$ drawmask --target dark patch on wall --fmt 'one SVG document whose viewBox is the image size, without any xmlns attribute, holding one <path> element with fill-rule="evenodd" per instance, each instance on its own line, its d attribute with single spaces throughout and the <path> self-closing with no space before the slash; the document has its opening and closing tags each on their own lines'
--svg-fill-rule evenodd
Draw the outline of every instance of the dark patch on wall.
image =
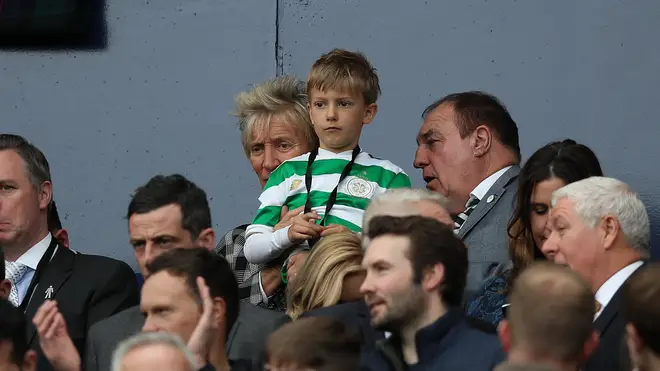
<svg viewBox="0 0 660 371">
<path fill-rule="evenodd" d="M 0 0 L 0 49 L 9 50 L 103 50 L 107 48 L 108 32 L 105 14 L 106 4 L 105 0 Z"/>
</svg>

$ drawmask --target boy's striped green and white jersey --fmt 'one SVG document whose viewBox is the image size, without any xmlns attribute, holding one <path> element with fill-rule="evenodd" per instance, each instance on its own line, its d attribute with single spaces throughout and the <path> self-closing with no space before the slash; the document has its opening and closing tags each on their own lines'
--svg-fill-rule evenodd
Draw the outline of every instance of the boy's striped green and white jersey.
<svg viewBox="0 0 660 371">
<path fill-rule="evenodd" d="M 365 152 L 361 152 L 357 157 L 348 176 L 339 184 L 336 201 L 325 221 L 325 225 L 340 224 L 355 232 L 361 232 L 363 214 L 371 198 L 393 188 L 405 188 L 411 186 L 410 178 L 402 169 L 389 161 L 375 158 Z M 282 207 L 286 205 L 291 210 L 305 205 L 307 197 L 305 177 L 309 157 L 308 153 L 283 162 L 272 172 L 260 198 L 261 205 L 252 223 L 246 230 L 246 240 L 250 239 L 253 235 L 273 233 L 273 228 L 280 220 Z M 338 184 L 341 173 L 352 157 L 352 150 L 337 154 L 320 148 L 318 154 L 311 166 L 312 182 L 310 194 L 312 210 L 317 212 L 323 218 L 330 194 Z M 282 237 L 273 236 L 270 256 L 278 250 L 284 250 L 292 244 Z M 259 247 L 247 240 L 245 248 L 246 257 L 253 256 L 248 250 Z"/>
<path fill-rule="evenodd" d="M 338 187 L 337 198 L 325 224 L 341 224 L 356 232 L 362 231 L 362 216 L 371 198 L 391 188 L 402 188 L 411 186 L 410 178 L 403 170 L 389 161 L 375 158 L 362 151 L 357 157 L 351 171 Z M 308 153 L 284 162 L 272 173 L 260 197 L 261 206 L 252 224 L 273 227 L 279 222 L 282 208 L 285 204 L 290 210 L 305 205 L 307 194 L 305 183 L 305 176 L 309 157 Z M 322 218 L 330 194 L 337 185 L 342 171 L 351 160 L 352 151 L 336 154 L 319 148 L 318 156 L 312 164 L 312 185 L 310 194 L 312 210 L 317 211 Z"/>
</svg>

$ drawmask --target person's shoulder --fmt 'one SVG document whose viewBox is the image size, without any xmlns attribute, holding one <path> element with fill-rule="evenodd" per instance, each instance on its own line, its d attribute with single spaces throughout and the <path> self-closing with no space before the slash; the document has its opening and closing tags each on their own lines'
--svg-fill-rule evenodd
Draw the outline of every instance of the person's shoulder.
<svg viewBox="0 0 660 371">
<path fill-rule="evenodd" d="M 142 314 L 139 306 L 133 306 L 104 319 L 101 320 L 92 325 L 89 330 L 90 336 L 97 335 L 103 337 L 108 333 L 115 332 L 117 328 L 126 328 L 135 327 L 139 330 L 142 326 L 144 318 Z"/>
<path fill-rule="evenodd" d="M 131 268 L 126 262 L 110 257 L 97 255 L 77 253 L 75 255 L 74 270 L 84 269 L 87 273 L 89 271 L 94 272 L 94 276 L 105 277 L 113 273 L 128 276 L 135 276 L 135 272 Z"/>
<path fill-rule="evenodd" d="M 354 315 L 362 313 L 366 309 L 368 312 L 368 309 L 364 303 L 360 301 L 356 301 L 354 302 L 344 303 L 326 307 L 314 309 L 309 311 L 302 314 L 302 317 L 323 316 L 331 316 Z"/>
<path fill-rule="evenodd" d="M 377 166 L 397 174 L 400 173 L 406 174 L 402 168 L 390 161 L 373 155 L 367 152 L 362 152 L 356 161 L 359 164 L 365 166 Z"/>
<path fill-rule="evenodd" d="M 289 318 L 285 313 L 266 309 L 252 304 L 241 301 L 240 304 L 239 315 L 245 316 L 248 320 L 253 321 L 256 319 L 268 320 L 273 321 L 283 321 L 287 318 Z"/>
</svg>

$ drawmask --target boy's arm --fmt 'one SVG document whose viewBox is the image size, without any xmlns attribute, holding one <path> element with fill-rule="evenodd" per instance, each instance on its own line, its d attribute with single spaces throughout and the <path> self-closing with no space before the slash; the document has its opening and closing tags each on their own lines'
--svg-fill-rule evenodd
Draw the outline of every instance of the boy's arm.
<svg viewBox="0 0 660 371">
<path fill-rule="evenodd" d="M 265 264 L 276 258 L 286 249 L 293 245 L 288 236 L 288 231 L 290 226 L 274 231 L 272 227 L 256 224 L 251 224 L 246 231 L 246 241 L 244 251 L 245 256 L 248 261 L 253 264 Z"/>
<path fill-rule="evenodd" d="M 244 254 L 247 260 L 253 264 L 264 264 L 279 256 L 281 252 L 293 244 L 289 239 L 288 234 L 289 227 L 284 228 L 274 231 L 274 227 L 280 220 L 282 208 L 286 200 L 288 192 L 285 170 L 286 166 L 280 166 L 272 173 L 262 193 L 259 198 L 261 205 L 251 225 L 246 228 L 246 240 L 244 248 Z"/>
</svg>

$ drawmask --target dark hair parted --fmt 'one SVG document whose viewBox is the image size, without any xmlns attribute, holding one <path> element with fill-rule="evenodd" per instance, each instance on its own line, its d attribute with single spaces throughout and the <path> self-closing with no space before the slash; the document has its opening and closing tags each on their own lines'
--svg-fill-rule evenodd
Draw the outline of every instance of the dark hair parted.
<svg viewBox="0 0 660 371">
<path fill-rule="evenodd" d="M 224 257 L 214 254 L 203 248 L 193 247 L 195 248 L 176 248 L 166 251 L 147 264 L 147 269 L 150 273 L 150 277 L 163 270 L 173 276 L 184 278 L 191 294 L 201 307 L 203 303 L 197 284 L 197 277 L 202 277 L 209 288 L 211 297 L 225 300 L 227 335 L 238 317 L 239 309 L 238 284 L 229 264 Z"/>
<path fill-rule="evenodd" d="M 536 246 L 532 235 L 531 214 L 533 212 L 531 202 L 532 194 L 537 184 L 546 180 L 557 178 L 568 184 L 594 176 L 602 176 L 603 174 L 599 161 L 593 151 L 586 146 L 569 139 L 552 142 L 537 150 L 526 162 L 522 168 L 518 177 L 519 183 L 513 213 L 508 226 L 509 244 L 509 251 L 514 267 L 508 281 L 512 283 L 521 271 L 534 260 L 535 256 L 539 255 L 540 247 Z M 547 213 L 548 209 L 536 211 L 538 212 Z"/>
<path fill-rule="evenodd" d="M 463 295 L 467 280 L 468 262 L 467 250 L 464 244 L 454 233 L 452 228 L 433 219 L 419 216 L 396 217 L 390 216 L 375 216 L 368 225 L 368 236 L 370 240 L 385 235 L 403 236 L 410 238 L 410 246 L 405 255 L 410 259 L 413 270 L 413 281 L 416 285 L 421 283 L 425 269 L 438 264 L 443 264 L 445 276 L 440 292 L 444 302 L 450 306 L 461 306 Z"/>
<path fill-rule="evenodd" d="M 437 108 L 443 105 L 450 105 L 454 110 L 457 121 L 457 125 L 461 138 L 464 138 L 475 131 L 479 126 L 484 125 L 488 127 L 495 135 L 498 140 L 515 154 L 519 161 L 521 156 L 520 151 L 518 128 L 505 105 L 494 96 L 481 91 L 470 91 L 447 95 L 428 106 L 422 113 L 422 118 L 425 119 L 433 111 Z"/>
<path fill-rule="evenodd" d="M 45 182 L 51 182 L 50 166 L 44 154 L 35 146 L 19 135 L 9 134 L 0 134 L 0 151 L 10 150 L 14 151 L 22 158 L 25 163 L 28 177 L 32 185 L 37 189 L 41 189 L 41 185 Z"/>
<path fill-rule="evenodd" d="M 138 188 L 134 194 L 128 207 L 127 220 L 134 214 L 142 214 L 147 213 L 168 205 L 177 205 L 181 208 L 183 229 L 191 233 L 193 239 L 199 238 L 200 233 L 208 228 L 212 228 L 211 213 L 206 193 L 194 183 L 190 181 L 180 174 L 173 174 L 168 176 L 158 175 L 153 177 L 144 185 Z"/>
<path fill-rule="evenodd" d="M 654 262 L 639 268 L 624 284 L 622 288 L 622 297 L 620 302 L 622 306 L 622 313 L 625 320 L 634 326 L 639 336 L 647 347 L 653 351 L 656 355 L 660 355 L 660 319 L 657 314 L 660 313 L 660 263 Z"/>
</svg>

